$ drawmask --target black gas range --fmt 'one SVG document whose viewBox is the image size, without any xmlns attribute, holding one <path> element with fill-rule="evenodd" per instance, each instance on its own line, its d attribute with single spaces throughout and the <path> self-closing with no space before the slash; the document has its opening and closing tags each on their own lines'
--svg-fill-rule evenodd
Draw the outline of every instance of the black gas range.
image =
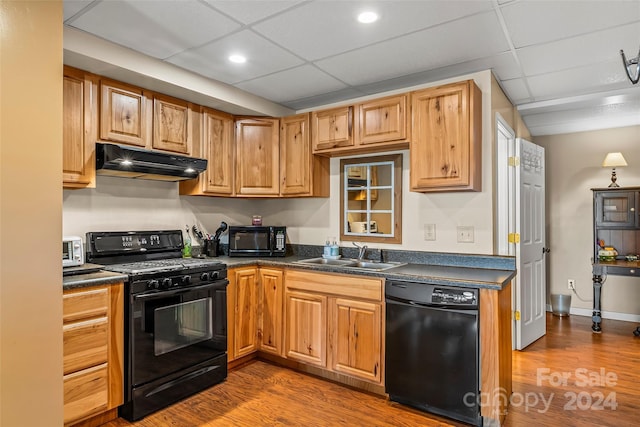
<svg viewBox="0 0 640 427">
<path fill-rule="evenodd" d="M 121 416 L 129 420 L 136 420 L 224 380 L 227 375 L 227 325 L 226 304 L 227 266 L 218 260 L 190 258 L 181 258 L 183 243 L 181 230 L 161 231 L 91 232 L 86 234 L 87 261 L 104 265 L 105 270 L 127 274 L 128 278 L 125 288 L 125 401 L 119 412 Z"/>
</svg>

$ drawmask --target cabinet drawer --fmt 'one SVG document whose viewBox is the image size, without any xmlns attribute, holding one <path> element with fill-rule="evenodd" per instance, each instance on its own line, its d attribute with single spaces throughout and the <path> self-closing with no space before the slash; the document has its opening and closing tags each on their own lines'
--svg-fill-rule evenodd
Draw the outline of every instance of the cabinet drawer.
<svg viewBox="0 0 640 427">
<path fill-rule="evenodd" d="M 108 311 L 109 303 L 109 290 L 107 286 L 102 288 L 95 288 L 88 290 L 75 291 L 65 292 L 63 296 L 63 323 L 67 323 L 79 320 L 97 317 L 106 316 Z"/>
<path fill-rule="evenodd" d="M 64 424 L 90 416 L 108 409 L 108 371 L 106 362 L 101 365 L 64 376 L 63 382 L 64 394 Z"/>
<path fill-rule="evenodd" d="M 374 301 L 382 301 L 382 287 L 383 279 L 376 279 L 353 275 L 345 275 L 325 273 L 312 273 L 292 270 L 286 272 L 286 288 L 330 294 L 339 296 L 366 299 Z"/>
<path fill-rule="evenodd" d="M 63 358 L 64 374 L 65 374 L 107 362 L 108 358 L 108 318 L 102 317 L 81 322 L 68 324 L 63 327 Z"/>
<path fill-rule="evenodd" d="M 629 276 L 640 277 L 640 268 L 636 267 L 609 266 L 607 266 L 606 270 L 606 274 L 625 276 Z"/>
</svg>

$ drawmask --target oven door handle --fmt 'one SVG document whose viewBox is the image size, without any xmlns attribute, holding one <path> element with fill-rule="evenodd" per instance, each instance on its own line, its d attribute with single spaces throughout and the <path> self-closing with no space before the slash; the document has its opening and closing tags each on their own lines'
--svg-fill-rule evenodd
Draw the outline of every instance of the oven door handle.
<svg viewBox="0 0 640 427">
<path fill-rule="evenodd" d="M 140 294 L 133 296 L 134 300 L 140 300 L 151 299 L 170 296 L 175 295 L 183 294 L 188 292 L 195 291 L 204 290 L 212 288 L 218 288 L 222 285 L 226 286 L 229 282 L 225 278 L 225 280 L 213 282 L 208 284 L 185 288 L 181 288 L 173 290 L 162 290 L 149 293 Z"/>
</svg>

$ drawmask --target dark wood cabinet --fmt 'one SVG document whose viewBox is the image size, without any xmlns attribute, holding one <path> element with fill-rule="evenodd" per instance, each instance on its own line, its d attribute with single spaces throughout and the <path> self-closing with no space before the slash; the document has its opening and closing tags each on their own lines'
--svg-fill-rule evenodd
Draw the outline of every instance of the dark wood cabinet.
<svg viewBox="0 0 640 427">
<path fill-rule="evenodd" d="M 617 188 L 593 188 L 593 264 L 592 268 L 594 297 L 593 302 L 592 331 L 601 333 L 601 290 L 604 279 L 607 275 L 630 276 L 640 277 L 640 262 L 636 259 L 640 253 L 640 220 L 638 216 L 638 209 L 640 201 L 640 187 L 621 187 Z M 615 260 L 599 260 L 599 250 L 603 247 L 612 247 L 617 251 L 618 255 Z"/>
<path fill-rule="evenodd" d="M 620 191 L 610 190 L 594 190 L 594 215 L 596 227 L 611 227 L 634 228 L 638 227 L 637 202 L 638 204 L 638 191 L 628 191 L 624 190 Z"/>
</svg>

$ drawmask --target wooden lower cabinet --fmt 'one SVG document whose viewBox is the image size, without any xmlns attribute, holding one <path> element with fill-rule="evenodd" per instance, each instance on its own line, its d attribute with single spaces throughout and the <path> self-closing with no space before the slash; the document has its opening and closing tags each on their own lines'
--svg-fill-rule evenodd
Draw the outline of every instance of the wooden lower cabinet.
<svg viewBox="0 0 640 427">
<path fill-rule="evenodd" d="M 227 290 L 228 334 L 228 360 L 231 361 L 250 354 L 257 351 L 258 347 L 257 332 L 258 304 L 258 267 L 247 267 L 245 268 L 229 269 L 228 274 L 229 283 Z"/>
<path fill-rule="evenodd" d="M 283 312 L 284 274 L 282 270 L 269 268 L 259 268 L 259 311 L 258 332 L 259 350 L 281 356 L 284 354 L 283 338 Z"/>
<path fill-rule="evenodd" d="M 287 291 L 286 296 L 286 354 L 287 358 L 322 367 L 326 367 L 326 332 L 327 300 L 326 296 L 314 293 L 295 291 Z"/>
<path fill-rule="evenodd" d="M 71 425 L 115 408 L 123 403 L 123 334 L 124 330 L 123 319 L 123 283 L 113 284 L 65 291 L 63 295 L 63 352 L 64 424 Z"/>
<path fill-rule="evenodd" d="M 330 367 L 333 371 L 339 372 L 376 382 L 381 382 L 381 328 L 382 324 L 381 309 L 381 304 L 371 302 L 349 299 L 331 297 L 329 301 L 329 315 L 328 324 Z"/>
<path fill-rule="evenodd" d="M 382 343 L 383 323 L 382 292 L 383 280 L 358 276 L 287 270 L 285 278 L 285 313 L 286 325 L 285 332 L 286 358 L 324 368 L 328 371 L 378 384 L 382 383 L 382 366 L 383 354 Z"/>
</svg>

